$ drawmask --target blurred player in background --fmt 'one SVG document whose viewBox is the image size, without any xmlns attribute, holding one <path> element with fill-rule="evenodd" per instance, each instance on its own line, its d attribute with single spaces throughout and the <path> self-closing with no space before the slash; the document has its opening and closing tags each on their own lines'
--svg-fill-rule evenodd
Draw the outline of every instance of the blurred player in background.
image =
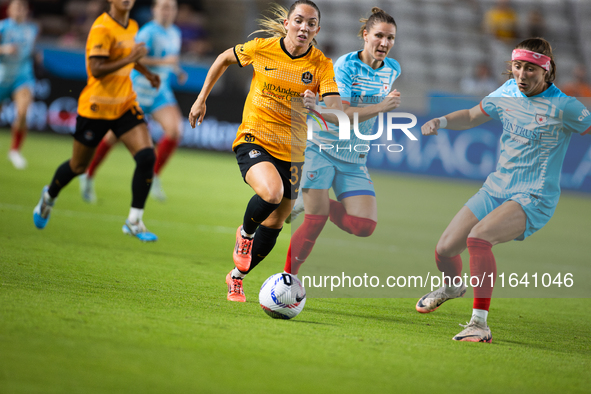
<svg viewBox="0 0 591 394">
<path fill-rule="evenodd" d="M 34 97 L 34 87 L 35 81 L 33 63 L 33 53 L 34 45 L 38 32 L 37 26 L 26 20 L 29 10 L 27 1 L 19 0 L 11 0 L 7 10 L 8 17 L 0 22 L 0 106 L 5 99 L 12 97 L 16 110 L 15 118 L 12 124 L 12 140 L 8 158 L 16 169 L 25 169 L 28 163 L 21 153 L 22 145 L 27 133 L 27 125 L 26 120 L 27 110 Z"/>
<path fill-rule="evenodd" d="M 258 38 L 225 51 L 216 60 L 209 71 L 202 90 L 192 107 L 189 117 L 192 126 L 201 123 L 206 111 L 206 100 L 213 86 L 229 65 L 237 64 L 241 67 L 253 64 L 253 79 L 244 109 L 242 123 L 239 128 L 233 147 L 244 181 L 250 185 L 256 193 L 248 203 L 242 225 L 238 227 L 233 255 L 235 268 L 228 273 L 226 280 L 228 287 L 227 300 L 245 302 L 245 297 L 242 286 L 243 278 L 272 251 L 286 218 L 290 214 L 301 177 L 307 128 L 304 113 L 296 114 L 292 125 L 292 98 L 301 96 L 305 106 L 314 107 L 317 92 L 324 99 L 327 108 L 343 110 L 334 77 L 332 62 L 314 47 L 314 38 L 320 30 L 320 11 L 312 1 L 302 0 L 294 2 L 288 11 L 276 4 L 273 9 L 275 19 L 266 19 L 260 22 L 264 31 L 273 37 L 262 39 Z"/>
<path fill-rule="evenodd" d="M 287 273 L 296 274 L 310 253 L 328 218 L 344 231 L 362 237 L 371 236 L 377 223 L 377 207 L 374 188 L 366 166 L 367 154 L 354 151 L 349 147 L 366 142 L 356 137 L 346 140 L 339 140 L 339 127 L 329 123 L 328 130 L 315 133 L 313 140 L 308 140 L 305 154 L 306 158 L 302 178 L 303 199 L 299 196 L 291 215 L 291 221 L 305 209 L 304 221 L 292 236 L 285 267 Z M 390 91 L 393 82 L 400 74 L 400 65 L 396 60 L 386 57 L 394 45 L 397 29 L 394 18 L 379 8 L 374 7 L 369 18 L 360 20 L 362 24 L 359 35 L 365 41 L 363 50 L 355 51 L 340 57 L 334 67 L 339 92 L 343 100 L 344 112 L 352 119 L 354 113 L 358 113 L 359 130 L 363 135 L 371 134 L 377 115 L 397 108 L 400 104 L 400 93 L 396 90 Z M 329 198 L 329 190 L 332 186 L 338 202 Z"/>
<path fill-rule="evenodd" d="M 134 90 L 137 94 L 138 101 L 144 113 L 149 115 L 162 126 L 164 135 L 158 143 L 156 151 L 156 162 L 154 168 L 154 176 L 150 195 L 162 202 L 167 198 L 162 189 L 159 176 L 162 169 L 175 150 L 181 137 L 182 125 L 182 115 L 178 104 L 170 86 L 170 74 L 175 73 L 180 83 L 186 82 L 186 74 L 179 66 L 179 57 L 181 45 L 181 32 L 173 23 L 177 14 L 177 0 L 155 0 L 153 6 L 154 19 L 143 26 L 137 34 L 136 41 L 145 44 L 148 54 L 140 60 L 151 71 L 159 75 L 161 82 L 159 89 L 152 87 L 151 82 L 137 70 L 133 70 L 131 76 Z M 93 159 L 85 173 L 80 176 L 80 190 L 84 200 L 91 203 L 96 201 L 96 196 L 94 188 L 94 178 L 97 168 L 117 141 L 117 137 L 110 131 L 102 140 L 98 146 Z"/>
<path fill-rule="evenodd" d="M 72 179 L 85 171 L 93 157 L 96 147 L 110 129 L 125 145 L 136 161 L 136 167 L 132 181 L 132 202 L 129 215 L 123 227 L 123 232 L 134 236 L 143 241 L 156 241 L 157 237 L 146 229 L 142 219 L 145 204 L 152 181 L 155 156 L 151 138 L 146 125 L 143 114 L 136 101 L 136 95 L 133 90 L 130 75 L 133 68 L 145 75 L 154 87 L 158 87 L 160 82 L 158 75 L 149 71 L 137 61 L 148 53 L 144 43 L 135 43 L 138 26 L 136 22 L 128 17 L 135 0 L 109 0 L 110 9 L 98 17 L 90 30 L 86 46 L 86 60 L 88 81 L 79 98 L 77 119 L 72 158 L 59 165 L 49 186 L 44 186 L 40 200 L 34 210 L 34 222 L 37 228 L 42 229 L 47 225 L 52 208 L 59 193 Z"/>
<path fill-rule="evenodd" d="M 509 74 L 511 78 L 472 109 L 458 111 L 430 121 L 422 126 L 422 135 L 436 135 L 439 128 L 463 130 L 475 127 L 494 118 L 503 122 L 500 156 L 496 171 L 489 175 L 483 186 L 455 216 L 442 235 L 437 245 L 435 254 L 437 267 L 445 276 L 445 286 L 424 296 L 417 302 L 416 309 L 422 313 L 432 312 L 447 300 L 463 296 L 466 291 L 465 283 L 453 283 L 453 278 L 461 275 L 462 265 L 460 253 L 468 248 L 470 259 L 470 275 L 485 279 L 483 284 L 474 287 L 473 315 L 466 328 L 452 339 L 460 341 L 491 342 L 492 336 L 487 319 L 494 283 L 488 275 L 492 274 L 496 278 L 496 262 L 491 248 L 495 245 L 513 240 L 523 240 L 543 227 L 552 217 L 560 195 L 560 172 L 572 133 L 587 134 L 591 129 L 591 114 L 577 99 L 565 95 L 554 84 L 556 69 L 551 46 L 546 40 L 539 38 L 523 40 L 513 49 Z"/>
</svg>

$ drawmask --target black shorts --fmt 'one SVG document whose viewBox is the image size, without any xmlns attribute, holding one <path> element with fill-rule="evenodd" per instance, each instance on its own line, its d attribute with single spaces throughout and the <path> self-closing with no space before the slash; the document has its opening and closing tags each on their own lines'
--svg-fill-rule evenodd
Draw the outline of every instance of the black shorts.
<svg viewBox="0 0 591 394">
<path fill-rule="evenodd" d="M 245 178 L 248 171 L 252 166 L 261 162 L 269 162 L 273 164 L 279 173 L 283 183 L 284 189 L 284 197 L 290 199 L 296 199 L 298 194 L 301 177 L 302 168 L 304 163 L 300 162 L 294 163 L 280 160 L 272 156 L 263 148 L 259 145 L 250 143 L 244 143 L 236 146 L 235 151 L 238 164 L 243 178 L 246 182 Z"/>
<path fill-rule="evenodd" d="M 85 146 L 96 147 L 108 131 L 111 129 L 118 138 L 135 127 L 140 124 L 145 123 L 143 111 L 138 105 L 134 105 L 131 109 L 126 112 L 119 118 L 112 120 L 86 118 L 78 115 L 76 119 L 76 129 L 74 134 L 74 138 Z"/>
</svg>

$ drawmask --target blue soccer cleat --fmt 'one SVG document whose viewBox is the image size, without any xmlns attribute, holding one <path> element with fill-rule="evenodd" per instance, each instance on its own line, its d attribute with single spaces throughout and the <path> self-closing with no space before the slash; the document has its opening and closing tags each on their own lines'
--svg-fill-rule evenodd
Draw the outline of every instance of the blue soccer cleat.
<svg viewBox="0 0 591 394">
<path fill-rule="evenodd" d="M 152 242 L 157 241 L 158 237 L 154 234 L 148 231 L 142 220 L 137 223 L 133 224 L 127 219 L 122 228 L 123 233 L 137 237 L 140 241 L 145 242 Z"/>
<path fill-rule="evenodd" d="M 40 199 L 33 212 L 33 218 L 35 226 L 39 229 L 44 229 L 46 226 L 50 217 L 50 214 L 53 207 L 55 201 L 49 202 L 45 197 L 45 195 L 48 190 L 48 186 L 44 186 Z"/>
</svg>

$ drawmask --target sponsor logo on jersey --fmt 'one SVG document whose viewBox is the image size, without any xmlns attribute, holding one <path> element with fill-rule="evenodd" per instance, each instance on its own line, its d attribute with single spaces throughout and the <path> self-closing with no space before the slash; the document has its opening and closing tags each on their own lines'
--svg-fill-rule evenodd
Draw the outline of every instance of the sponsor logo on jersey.
<svg viewBox="0 0 591 394">
<path fill-rule="evenodd" d="M 540 114 L 536 114 L 535 116 L 535 120 L 537 124 L 542 125 L 546 125 L 547 123 L 547 116 L 545 115 Z"/>
<path fill-rule="evenodd" d="M 252 160 L 253 159 L 261 155 L 261 152 L 257 150 L 254 149 L 249 152 L 249 156 Z"/>
<path fill-rule="evenodd" d="M 589 110 L 585 109 L 584 109 L 581 114 L 582 115 L 578 117 L 578 120 L 581 121 L 585 118 L 591 114 Z"/>
<path fill-rule="evenodd" d="M 278 85 L 273 84 L 264 82 L 263 85 L 262 93 L 268 96 L 271 96 L 277 99 L 283 99 L 291 101 L 292 97 L 300 98 L 300 93 L 292 90 L 289 88 L 285 88 Z"/>
<path fill-rule="evenodd" d="M 302 74 L 302 81 L 304 84 L 308 84 L 312 82 L 313 78 L 313 74 L 311 72 L 307 71 Z"/>
<path fill-rule="evenodd" d="M 267 66 L 265 66 L 264 69 L 266 71 L 270 71 L 277 70 L 277 68 L 270 68 Z"/>
</svg>

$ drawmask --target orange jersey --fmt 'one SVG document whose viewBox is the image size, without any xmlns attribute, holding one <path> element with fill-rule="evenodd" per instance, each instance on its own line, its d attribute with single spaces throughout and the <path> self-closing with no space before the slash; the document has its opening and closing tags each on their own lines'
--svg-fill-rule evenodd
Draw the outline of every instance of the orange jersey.
<svg viewBox="0 0 591 394">
<path fill-rule="evenodd" d="M 240 66 L 253 65 L 253 77 L 249 93 L 244 107 L 243 118 L 233 145 L 233 149 L 238 145 L 244 143 L 255 143 L 266 149 L 274 157 L 284 161 L 303 162 L 306 143 L 307 129 L 304 113 L 293 115 L 294 123 L 292 128 L 292 97 L 301 100 L 300 94 L 309 89 L 322 97 L 333 94 L 338 95 L 338 88 L 335 81 L 332 61 L 324 56 L 323 52 L 311 46 L 306 53 L 295 57 L 290 55 L 285 48 L 282 37 L 264 39 L 258 38 L 235 47 L 234 52 Z"/>
<path fill-rule="evenodd" d="M 136 97 L 130 77 L 130 73 L 134 67 L 134 63 L 130 63 L 116 71 L 99 78 L 93 77 L 89 67 L 89 57 L 104 57 L 111 61 L 117 60 L 129 55 L 135 43 L 135 37 L 138 30 L 138 24 L 130 18 L 127 27 L 123 26 L 116 21 L 107 13 L 103 13 L 94 22 L 89 33 L 86 45 L 86 69 L 88 77 L 87 84 L 80 95 L 78 103 L 78 115 L 89 118 L 112 120 L 120 117 L 134 105 Z"/>
</svg>

